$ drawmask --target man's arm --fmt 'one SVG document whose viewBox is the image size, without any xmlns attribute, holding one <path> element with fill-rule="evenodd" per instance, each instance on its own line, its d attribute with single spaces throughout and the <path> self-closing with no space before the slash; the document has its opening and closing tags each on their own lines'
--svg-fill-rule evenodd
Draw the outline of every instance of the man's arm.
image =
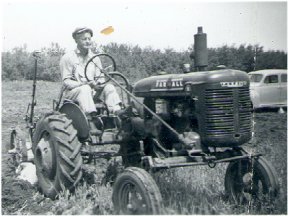
<svg viewBox="0 0 288 216">
<path fill-rule="evenodd" d="M 94 78 L 95 80 L 96 78 L 98 85 L 102 85 L 100 84 L 105 82 L 105 76 L 102 72 L 101 74 L 101 71 L 99 71 L 103 69 L 101 61 L 99 57 L 97 57 L 94 59 L 95 67 Z"/>
<path fill-rule="evenodd" d="M 82 85 L 82 83 L 78 81 L 73 73 L 73 69 L 74 70 L 72 62 L 70 62 L 68 57 L 65 55 L 64 55 L 61 60 L 60 63 L 60 68 L 62 79 L 63 82 L 65 87 L 71 90 L 72 89 L 78 87 Z"/>
</svg>

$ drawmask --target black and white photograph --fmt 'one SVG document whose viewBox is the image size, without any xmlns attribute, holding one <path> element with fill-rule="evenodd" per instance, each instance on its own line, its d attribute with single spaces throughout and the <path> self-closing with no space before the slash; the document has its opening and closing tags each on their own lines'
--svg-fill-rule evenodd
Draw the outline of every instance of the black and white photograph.
<svg viewBox="0 0 288 216">
<path fill-rule="evenodd" d="M 1 0 L 1 215 L 218 215 L 287 215 L 287 1 L 246 1 L 139 0 Z"/>
</svg>

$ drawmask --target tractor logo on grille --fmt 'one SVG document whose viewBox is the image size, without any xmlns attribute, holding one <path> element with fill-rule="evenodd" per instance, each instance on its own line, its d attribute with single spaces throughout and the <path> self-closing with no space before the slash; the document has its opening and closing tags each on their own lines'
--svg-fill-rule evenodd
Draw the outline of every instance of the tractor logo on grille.
<svg viewBox="0 0 288 216">
<path fill-rule="evenodd" d="M 242 87 L 247 85 L 247 81 L 236 81 L 234 82 L 220 82 L 221 86 L 224 87 Z"/>
</svg>

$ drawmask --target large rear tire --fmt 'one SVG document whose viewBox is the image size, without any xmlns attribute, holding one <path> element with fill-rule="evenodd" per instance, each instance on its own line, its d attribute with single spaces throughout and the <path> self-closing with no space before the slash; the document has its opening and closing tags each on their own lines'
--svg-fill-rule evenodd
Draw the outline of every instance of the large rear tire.
<svg viewBox="0 0 288 216">
<path fill-rule="evenodd" d="M 47 114 L 38 122 L 33 137 L 33 146 L 34 160 L 36 167 L 36 171 L 40 188 L 44 195 L 54 200 L 60 192 L 67 189 L 72 193 L 82 177 L 82 158 L 80 154 L 81 145 L 77 138 L 77 132 L 72 125 L 72 121 L 63 114 L 52 112 L 54 113 Z"/>
<path fill-rule="evenodd" d="M 158 187 L 151 175 L 143 169 L 135 167 L 127 167 L 117 178 L 113 186 L 113 193 L 112 198 L 116 214 L 161 214 L 163 210 L 162 207 L 162 197 Z"/>
<path fill-rule="evenodd" d="M 246 204 L 252 201 L 260 201 L 268 198 L 269 199 L 274 198 L 278 195 L 279 191 L 279 185 L 275 170 L 271 164 L 261 156 L 250 160 L 248 159 L 231 162 L 228 167 L 226 172 L 225 179 L 225 189 L 228 196 L 235 202 L 239 204 Z"/>
</svg>

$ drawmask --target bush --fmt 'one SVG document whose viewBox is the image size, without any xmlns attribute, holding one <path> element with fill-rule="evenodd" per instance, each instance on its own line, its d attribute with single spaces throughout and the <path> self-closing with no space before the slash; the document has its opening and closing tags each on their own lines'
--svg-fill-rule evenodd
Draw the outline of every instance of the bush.
<svg viewBox="0 0 288 216">
<path fill-rule="evenodd" d="M 94 51 L 100 50 L 113 56 L 116 62 L 118 70 L 128 77 L 132 82 L 148 76 L 155 75 L 160 71 L 165 71 L 169 73 L 182 73 L 183 69 L 182 66 L 186 63 L 193 65 L 190 57 L 193 52 L 193 48 L 189 48 L 185 51 L 177 52 L 169 47 L 163 51 L 149 47 L 141 48 L 137 45 L 135 46 L 124 44 L 111 43 L 104 46 L 94 46 L 98 48 Z M 256 45 L 242 45 L 238 47 L 230 47 L 226 45 L 218 48 L 212 48 L 208 49 L 209 61 L 207 70 L 214 70 L 219 65 L 224 65 L 228 68 L 231 68 L 249 72 L 253 70 L 270 69 L 274 68 L 283 69 L 287 68 L 287 53 L 276 51 L 263 52 L 263 47 Z M 33 79 L 34 67 L 34 60 L 31 53 L 26 50 L 25 44 L 23 47 L 17 47 L 8 52 L 2 52 L 2 80 L 14 80 Z M 60 60 L 65 51 L 56 43 L 52 43 L 50 47 L 41 49 L 41 57 L 38 61 L 38 79 L 49 81 L 59 81 L 61 77 L 59 65 Z"/>
</svg>

